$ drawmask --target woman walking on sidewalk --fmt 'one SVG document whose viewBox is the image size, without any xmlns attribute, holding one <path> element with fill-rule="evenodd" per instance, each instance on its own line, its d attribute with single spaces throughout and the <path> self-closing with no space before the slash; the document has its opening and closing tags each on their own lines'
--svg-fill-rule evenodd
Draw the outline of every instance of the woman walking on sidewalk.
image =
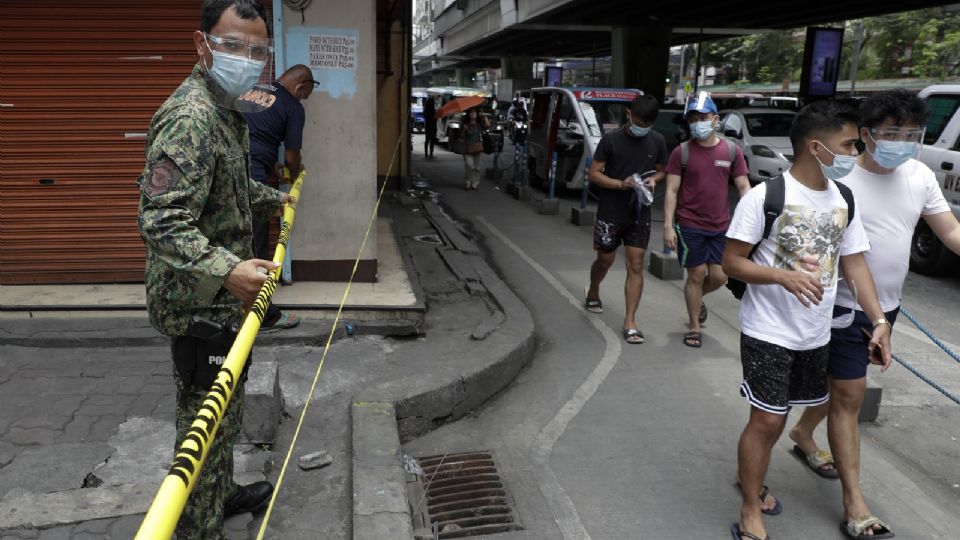
<svg viewBox="0 0 960 540">
<path fill-rule="evenodd" d="M 463 155 L 465 166 L 465 190 L 477 190 L 480 182 L 480 160 L 483 149 L 482 137 L 481 132 L 489 127 L 487 120 L 479 115 L 479 110 L 475 107 L 467 110 L 465 119 L 460 129 L 458 137 L 463 146 Z"/>
</svg>

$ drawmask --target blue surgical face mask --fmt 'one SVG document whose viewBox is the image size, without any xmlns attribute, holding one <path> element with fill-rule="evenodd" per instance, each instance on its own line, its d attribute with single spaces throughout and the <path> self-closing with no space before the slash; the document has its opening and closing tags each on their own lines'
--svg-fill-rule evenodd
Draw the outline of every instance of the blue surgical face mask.
<svg viewBox="0 0 960 540">
<path fill-rule="evenodd" d="M 714 132 L 713 122 L 710 120 L 706 120 L 689 124 L 691 135 L 694 139 L 701 140 L 707 140 Z"/>
<path fill-rule="evenodd" d="M 831 180 L 838 180 L 846 176 L 852 171 L 856 164 L 857 156 L 845 155 L 838 155 L 830 151 L 825 145 L 818 141 L 816 141 L 821 147 L 829 153 L 834 156 L 833 165 L 829 166 L 825 165 L 819 158 L 815 156 L 820 165 L 824 177 Z"/>
<path fill-rule="evenodd" d="M 232 96 L 239 96 L 254 86 L 259 79 L 266 62 L 228 54 L 210 48 L 213 58 L 213 66 L 207 69 L 211 76 L 217 83 L 223 91 Z"/>
<path fill-rule="evenodd" d="M 640 138 L 646 136 L 650 131 L 652 127 L 643 127 L 635 125 L 632 120 L 629 120 L 628 125 L 629 127 L 629 131 L 632 136 Z"/>
<path fill-rule="evenodd" d="M 876 149 L 870 153 L 871 156 L 878 165 L 886 169 L 895 169 L 908 161 L 916 154 L 918 143 L 905 141 L 876 141 L 871 134 L 871 139 L 876 143 Z"/>
</svg>

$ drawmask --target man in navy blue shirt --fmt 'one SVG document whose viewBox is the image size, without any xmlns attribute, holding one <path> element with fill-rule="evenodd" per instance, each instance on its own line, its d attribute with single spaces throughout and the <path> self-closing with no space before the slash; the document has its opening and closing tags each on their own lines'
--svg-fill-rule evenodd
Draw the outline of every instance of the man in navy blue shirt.
<svg viewBox="0 0 960 540">
<path fill-rule="evenodd" d="M 317 84 L 307 66 L 299 64 L 288 69 L 273 83 L 275 100 L 271 107 L 262 112 L 245 114 L 249 129 L 251 146 L 251 176 L 258 181 L 276 187 L 283 167 L 288 169 L 292 177 L 296 177 L 302 167 L 301 155 L 303 128 L 305 121 L 304 109 L 300 101 L 307 99 Z M 262 328 L 292 328 L 301 321 L 297 316 L 283 313 L 271 303 L 262 322 Z M 257 257 L 272 261 L 273 254 L 269 252 L 269 221 L 254 222 L 254 249 Z M 284 163 L 278 162 L 280 144 L 284 144 Z"/>
</svg>

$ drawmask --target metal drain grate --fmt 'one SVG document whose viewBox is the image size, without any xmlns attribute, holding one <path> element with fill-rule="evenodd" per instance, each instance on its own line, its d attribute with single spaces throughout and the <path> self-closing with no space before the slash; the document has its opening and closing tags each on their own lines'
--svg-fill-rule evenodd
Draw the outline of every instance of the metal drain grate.
<svg viewBox="0 0 960 540">
<path fill-rule="evenodd" d="M 462 538 L 522 529 L 512 499 L 505 488 L 491 450 L 415 458 L 425 474 L 417 476 L 419 488 L 409 490 L 415 525 L 431 531 L 434 538 L 441 539 Z"/>
</svg>

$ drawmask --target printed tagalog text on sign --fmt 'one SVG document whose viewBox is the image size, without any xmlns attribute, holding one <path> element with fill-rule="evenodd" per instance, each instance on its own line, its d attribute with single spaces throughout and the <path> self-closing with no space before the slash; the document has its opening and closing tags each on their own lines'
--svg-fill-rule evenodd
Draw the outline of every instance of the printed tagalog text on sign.
<svg viewBox="0 0 960 540">
<path fill-rule="evenodd" d="M 310 62 L 309 67 L 316 69 L 349 70 L 355 70 L 357 58 L 357 38 L 353 36 L 333 35 L 309 35 L 309 52 Z"/>
</svg>

